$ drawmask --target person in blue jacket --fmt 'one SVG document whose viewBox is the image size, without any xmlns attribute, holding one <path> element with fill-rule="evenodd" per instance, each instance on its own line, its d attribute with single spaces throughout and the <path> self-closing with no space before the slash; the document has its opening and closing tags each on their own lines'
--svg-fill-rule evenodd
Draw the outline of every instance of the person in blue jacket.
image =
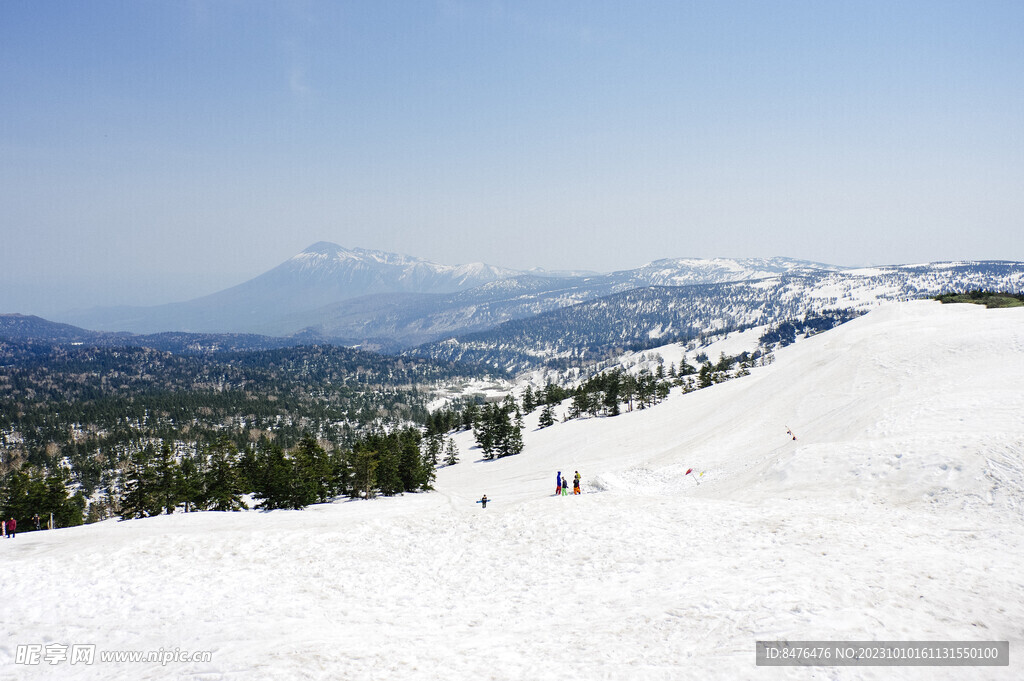
<svg viewBox="0 0 1024 681">
<path fill-rule="evenodd" d="M 559 496 L 561 494 L 563 483 L 560 470 L 556 475 L 556 496 Z"/>
</svg>

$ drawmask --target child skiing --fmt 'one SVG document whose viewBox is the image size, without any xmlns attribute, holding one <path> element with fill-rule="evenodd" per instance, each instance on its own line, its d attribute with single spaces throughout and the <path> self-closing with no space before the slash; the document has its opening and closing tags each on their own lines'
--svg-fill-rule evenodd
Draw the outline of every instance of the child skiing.
<svg viewBox="0 0 1024 681">
<path fill-rule="evenodd" d="M 576 495 L 581 494 L 580 485 L 581 476 L 578 471 L 575 471 L 575 474 L 573 482 L 573 494 Z"/>
</svg>

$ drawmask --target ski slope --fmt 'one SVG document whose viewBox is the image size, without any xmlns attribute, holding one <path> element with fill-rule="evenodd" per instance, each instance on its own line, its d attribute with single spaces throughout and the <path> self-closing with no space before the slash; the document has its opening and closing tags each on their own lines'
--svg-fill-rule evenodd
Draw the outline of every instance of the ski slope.
<svg viewBox="0 0 1024 681">
<path fill-rule="evenodd" d="M 841 327 L 776 352 L 776 362 L 747 376 L 617 417 L 575 420 L 534 431 L 537 414 L 529 416 L 523 454 L 494 462 L 482 462 L 469 433 L 458 434 L 461 463 L 438 471 L 437 493 L 314 506 L 302 511 L 182 514 L 23 535 L 0 543 L 0 679 L 951 679 L 1015 679 L 1024 677 L 1024 327 L 1024 309 L 997 310 L 929 302 L 888 304 Z M 757 640 L 1010 640 L 1010 667 L 754 667 L 754 645 Z M 97 651 L 209 650 L 209 662 L 17 664 L 18 644 L 95 644 Z M 583 495 L 554 498 L 555 472 L 583 475 Z M 473 502 L 485 492 L 492 501 L 485 510 Z"/>
</svg>

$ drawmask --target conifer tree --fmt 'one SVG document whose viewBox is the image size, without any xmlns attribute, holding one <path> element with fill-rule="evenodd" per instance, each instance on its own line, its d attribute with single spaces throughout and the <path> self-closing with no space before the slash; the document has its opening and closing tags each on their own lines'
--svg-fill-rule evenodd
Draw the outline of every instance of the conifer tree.
<svg viewBox="0 0 1024 681">
<path fill-rule="evenodd" d="M 590 395 L 579 388 L 573 396 L 568 413 L 568 418 L 572 419 L 579 418 L 585 412 L 589 411 L 590 401 Z"/>
<path fill-rule="evenodd" d="M 248 508 L 242 499 L 242 488 L 240 479 L 237 469 L 237 451 L 233 443 L 223 439 L 211 448 L 205 486 L 208 506 L 208 510 L 221 511 L 236 511 Z"/>
<path fill-rule="evenodd" d="M 357 443 L 351 454 L 353 477 L 352 498 L 372 499 L 376 486 L 377 453 L 363 443 Z"/>
<path fill-rule="evenodd" d="M 304 505 L 325 502 L 336 494 L 337 472 L 333 462 L 324 449 L 311 435 L 305 435 L 294 452 L 295 482 L 297 497 L 296 501 Z"/>
<path fill-rule="evenodd" d="M 615 370 L 606 375 L 604 382 L 605 387 L 603 393 L 602 405 L 609 416 L 615 416 L 620 413 L 619 404 L 619 397 L 621 386 L 621 372 Z"/>
<path fill-rule="evenodd" d="M 423 439 L 424 449 L 423 455 L 429 466 L 436 467 L 441 456 L 444 442 L 443 436 L 439 433 L 433 433 Z"/>
<path fill-rule="evenodd" d="M 268 510 L 287 508 L 296 508 L 295 473 L 293 464 L 286 456 L 283 449 L 280 445 L 266 442 L 264 446 L 260 447 L 258 455 L 259 471 L 255 482 L 254 497 L 259 500 L 257 508 Z"/>
<path fill-rule="evenodd" d="M 503 410 L 503 424 L 504 435 L 500 444 L 500 450 L 499 457 L 511 456 L 519 453 L 523 450 L 522 427 L 522 414 L 517 410 L 515 410 L 515 416 Z"/>
<path fill-rule="evenodd" d="M 532 413 L 536 406 L 536 400 L 532 388 L 529 384 L 524 392 L 522 400 L 522 410 L 527 414 Z"/>
<path fill-rule="evenodd" d="M 392 438 L 380 437 L 377 440 L 377 457 L 376 478 L 378 491 L 385 496 L 392 496 L 405 490 L 401 474 L 401 457 L 400 444 Z"/>
<path fill-rule="evenodd" d="M 447 442 L 444 463 L 448 466 L 454 465 L 458 463 L 458 449 L 453 439 L 449 439 Z"/>
<path fill-rule="evenodd" d="M 154 502 L 165 514 L 172 514 L 178 504 L 178 494 L 180 486 L 179 480 L 180 472 L 178 464 L 173 455 L 169 443 L 165 441 L 162 445 L 158 455 L 154 457 L 153 466 L 153 494 Z"/>
<path fill-rule="evenodd" d="M 474 426 L 474 436 L 477 443 L 484 454 L 485 458 L 493 458 L 493 453 L 496 445 L 498 422 L 497 412 L 499 411 L 498 406 L 492 403 L 485 406 L 480 417 L 476 419 Z"/>
<path fill-rule="evenodd" d="M 705 361 L 701 366 L 698 376 L 698 387 L 702 389 L 710 386 L 714 383 L 713 368 L 709 362 Z"/>
<path fill-rule="evenodd" d="M 398 438 L 400 449 L 400 476 L 402 480 L 402 492 L 412 492 L 430 489 L 435 478 L 436 456 L 433 457 L 434 463 L 420 451 L 421 436 L 418 430 L 413 428 L 407 428 L 392 436 Z"/>
<path fill-rule="evenodd" d="M 37 513 L 44 518 L 52 514 L 57 527 L 69 527 L 83 524 L 86 500 L 81 492 L 69 495 L 70 476 L 61 466 L 48 472 L 45 476 L 45 498 L 42 502 L 34 504 Z"/>
<path fill-rule="evenodd" d="M 627 373 L 622 376 L 620 391 L 624 403 L 626 403 L 630 412 L 633 410 L 634 402 L 637 392 L 637 382 L 635 378 L 632 374 Z"/>
<path fill-rule="evenodd" d="M 198 452 L 182 456 L 179 466 L 177 497 L 184 506 L 185 512 L 204 509 L 206 504 L 205 479 L 205 467 L 201 453 Z"/>
<path fill-rule="evenodd" d="M 480 410 L 476 402 L 471 401 L 466 404 L 462 414 L 462 424 L 464 430 L 468 430 L 473 429 L 476 422 L 480 417 Z"/>
<path fill-rule="evenodd" d="M 151 445 L 136 451 L 131 455 L 122 473 L 121 494 L 119 500 L 120 516 L 121 520 L 147 517 L 158 514 L 161 507 L 159 502 L 155 500 L 153 492 L 152 451 Z"/>
<path fill-rule="evenodd" d="M 670 384 L 664 381 L 658 381 L 655 386 L 655 398 L 657 402 L 665 401 L 670 394 L 671 389 Z"/>
<path fill-rule="evenodd" d="M 545 404 L 539 418 L 539 428 L 545 428 L 555 424 L 554 412 L 554 408 L 552 404 Z"/>
</svg>

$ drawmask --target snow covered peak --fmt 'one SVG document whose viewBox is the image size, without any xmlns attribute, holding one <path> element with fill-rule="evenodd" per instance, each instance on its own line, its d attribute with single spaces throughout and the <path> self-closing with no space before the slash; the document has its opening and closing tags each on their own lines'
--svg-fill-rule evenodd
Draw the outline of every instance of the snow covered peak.
<svg viewBox="0 0 1024 681">
<path fill-rule="evenodd" d="M 635 279 L 644 281 L 649 285 L 679 286 L 684 285 L 719 283 L 750 280 L 796 273 L 839 271 L 840 268 L 831 265 L 782 257 L 770 258 L 712 258 L 708 259 L 694 258 L 673 258 L 656 260 L 630 272 Z"/>
</svg>

